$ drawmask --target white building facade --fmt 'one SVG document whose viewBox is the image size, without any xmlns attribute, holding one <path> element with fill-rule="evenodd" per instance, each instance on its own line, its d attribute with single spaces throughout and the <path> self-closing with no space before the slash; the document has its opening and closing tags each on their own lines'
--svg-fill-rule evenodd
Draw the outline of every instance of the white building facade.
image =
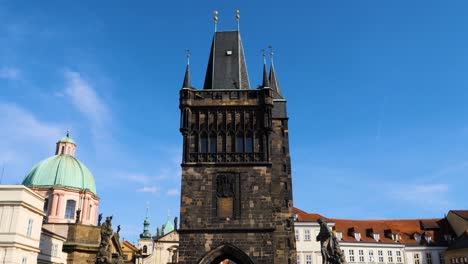
<svg viewBox="0 0 468 264">
<path fill-rule="evenodd" d="M 42 223 L 44 215 L 43 208 L 45 198 L 26 187 L 21 185 L 0 185 L 0 263 L 10 264 L 30 264 L 37 263 L 37 259 L 39 250 Z"/>
<path fill-rule="evenodd" d="M 373 263 L 378 264 L 444 264 L 443 254 L 449 242 L 442 239 L 450 232 L 446 227 L 445 219 L 386 220 L 357 220 L 329 219 L 317 214 L 310 214 L 295 208 L 296 218 L 295 225 L 297 260 L 297 264 L 321 264 L 322 260 L 319 242 L 315 240 L 321 228 L 317 222 L 320 217 L 326 222 L 337 238 L 348 263 L 353 264 Z"/>
</svg>

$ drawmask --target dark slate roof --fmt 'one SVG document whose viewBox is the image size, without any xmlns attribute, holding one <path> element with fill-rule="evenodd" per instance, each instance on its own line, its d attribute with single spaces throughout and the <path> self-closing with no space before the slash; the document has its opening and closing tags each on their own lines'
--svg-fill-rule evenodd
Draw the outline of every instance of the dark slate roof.
<svg viewBox="0 0 468 264">
<path fill-rule="evenodd" d="M 284 99 L 283 95 L 282 95 L 281 91 L 274 67 L 273 62 L 271 65 L 269 77 L 270 79 L 270 85 L 273 90 L 273 95 L 274 99 Z"/>
<path fill-rule="evenodd" d="M 224 32 L 215 32 L 212 44 L 205 80 L 204 85 L 204 89 L 250 89 L 250 87 L 247 70 L 243 47 L 239 31 L 226 31 Z"/>
<path fill-rule="evenodd" d="M 190 79 L 190 69 L 189 64 L 187 64 L 183 83 L 182 88 L 191 88 Z"/>
</svg>

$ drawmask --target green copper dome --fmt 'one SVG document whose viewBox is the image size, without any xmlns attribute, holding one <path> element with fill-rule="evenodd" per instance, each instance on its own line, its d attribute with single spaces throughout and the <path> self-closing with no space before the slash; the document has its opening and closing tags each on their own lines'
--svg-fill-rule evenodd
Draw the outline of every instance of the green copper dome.
<svg viewBox="0 0 468 264">
<path fill-rule="evenodd" d="M 40 162 L 34 166 L 23 181 L 23 185 L 30 187 L 63 187 L 80 190 L 88 190 L 96 195 L 96 188 L 94 178 L 92 174 L 87 167 L 74 157 L 70 155 L 55 155 Z M 67 141 L 74 143 L 70 137 L 65 137 L 60 140 L 66 138 L 72 141 Z"/>
</svg>

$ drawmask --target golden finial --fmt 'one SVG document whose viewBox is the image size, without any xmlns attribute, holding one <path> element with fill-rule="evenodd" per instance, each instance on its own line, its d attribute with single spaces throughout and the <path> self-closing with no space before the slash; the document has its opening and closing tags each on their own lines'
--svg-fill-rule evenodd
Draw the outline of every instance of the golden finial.
<svg viewBox="0 0 468 264">
<path fill-rule="evenodd" d="M 214 19 L 213 17 L 215 24 L 215 33 L 217 31 L 217 27 L 218 17 L 218 13 L 219 13 L 216 9 L 214 12 Z"/>
<path fill-rule="evenodd" d="M 237 31 L 240 31 L 239 21 L 240 19 L 240 10 L 238 9 L 236 9 L 236 13 L 237 27 Z"/>
</svg>

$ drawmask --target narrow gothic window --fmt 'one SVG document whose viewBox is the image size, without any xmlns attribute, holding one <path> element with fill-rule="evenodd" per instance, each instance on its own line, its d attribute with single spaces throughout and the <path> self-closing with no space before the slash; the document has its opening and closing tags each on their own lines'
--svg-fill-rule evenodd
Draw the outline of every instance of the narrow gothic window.
<svg viewBox="0 0 468 264">
<path fill-rule="evenodd" d="M 248 153 L 252 153 L 253 151 L 253 138 L 251 134 L 248 134 L 246 138 L 246 152 Z"/>
<path fill-rule="evenodd" d="M 76 201 L 72 200 L 67 200 L 65 214 L 65 219 L 73 219 L 75 214 Z"/>
<path fill-rule="evenodd" d="M 210 143 L 209 141 L 210 146 L 209 151 L 211 153 L 216 153 L 217 151 L 217 138 L 216 134 L 212 133 L 214 134 L 211 134 L 209 139 Z"/>
<path fill-rule="evenodd" d="M 147 245 L 143 246 L 143 253 L 147 253 L 147 246 L 145 246 Z"/>
<path fill-rule="evenodd" d="M 26 235 L 29 237 L 31 237 L 32 233 L 33 223 L 34 222 L 33 219 L 29 219 L 28 222 L 27 230 Z"/>
<path fill-rule="evenodd" d="M 237 147 L 236 149 L 237 153 L 243 153 L 244 151 L 244 139 L 243 135 L 238 135 L 237 137 L 236 144 L 237 142 Z"/>
<path fill-rule="evenodd" d="M 200 152 L 203 153 L 207 153 L 208 151 L 208 139 L 206 135 L 207 134 L 202 134 L 201 139 L 201 147 Z"/>
<path fill-rule="evenodd" d="M 193 140 L 193 149 L 195 153 L 199 152 L 199 143 L 198 134 L 194 134 L 193 136 L 192 134 Z"/>
<path fill-rule="evenodd" d="M 226 135 L 223 133 L 220 134 L 221 144 L 221 152 L 224 153 L 225 153 L 227 148 L 226 147 Z"/>
<path fill-rule="evenodd" d="M 65 148 L 63 145 L 61 148 L 61 150 L 60 154 L 64 154 Z"/>
<path fill-rule="evenodd" d="M 229 135 L 230 141 L 229 140 L 230 145 L 230 149 L 232 153 L 235 153 L 236 151 L 236 147 L 235 136 L 232 134 Z"/>
</svg>

